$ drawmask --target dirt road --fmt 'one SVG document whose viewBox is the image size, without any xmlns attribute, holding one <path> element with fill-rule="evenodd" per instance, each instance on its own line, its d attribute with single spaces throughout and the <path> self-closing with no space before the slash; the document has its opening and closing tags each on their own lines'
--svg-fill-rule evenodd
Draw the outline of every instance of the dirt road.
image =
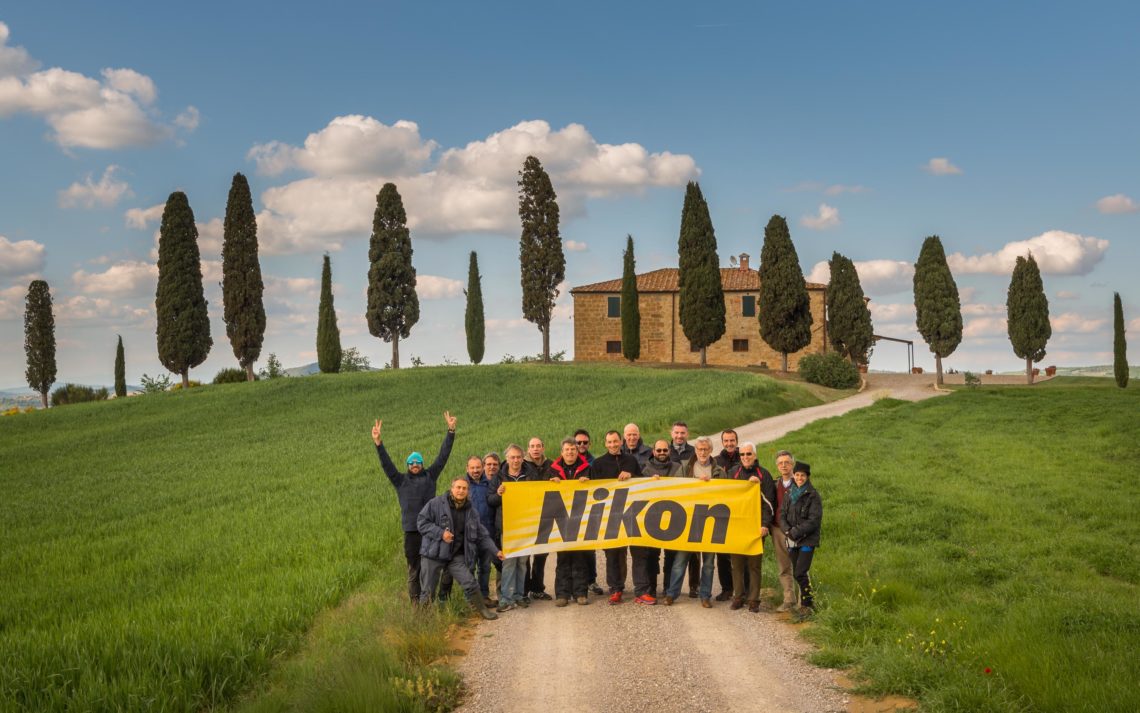
<svg viewBox="0 0 1140 713">
<path fill-rule="evenodd" d="M 811 650 L 784 613 L 731 611 L 727 602 L 715 602 L 711 611 L 685 595 L 672 607 L 635 605 L 631 600 L 632 584 L 628 581 L 626 602 L 612 607 L 603 596 L 591 596 L 589 605 L 557 608 L 547 601 L 501 614 L 498 621 L 478 623 L 470 650 L 458 666 L 469 691 L 462 710 L 471 713 L 557 711 L 647 710 L 656 713 L 720 711 L 811 712 L 846 710 L 850 698 L 835 682 L 835 672 L 810 666 L 803 657 Z M 836 416 L 869 405 L 882 396 L 914 400 L 936 396 L 932 376 L 872 375 L 866 390 L 847 399 L 767 419 L 737 428 L 741 441 L 767 442 L 820 418 Z M 555 556 L 548 559 L 546 582 L 552 591 Z M 598 552 L 598 570 L 604 580 L 604 558 Z M 774 559 L 765 558 L 764 567 L 774 567 Z"/>
</svg>

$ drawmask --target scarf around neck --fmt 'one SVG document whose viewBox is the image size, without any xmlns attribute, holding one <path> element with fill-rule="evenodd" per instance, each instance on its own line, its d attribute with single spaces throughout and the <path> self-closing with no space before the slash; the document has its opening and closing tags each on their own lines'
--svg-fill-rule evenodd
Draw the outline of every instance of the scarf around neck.
<svg viewBox="0 0 1140 713">
<path fill-rule="evenodd" d="M 811 481 L 805 481 L 804 485 L 800 486 L 793 481 L 793 484 L 788 488 L 787 493 L 792 504 L 795 504 L 798 499 L 807 488 Z"/>
</svg>

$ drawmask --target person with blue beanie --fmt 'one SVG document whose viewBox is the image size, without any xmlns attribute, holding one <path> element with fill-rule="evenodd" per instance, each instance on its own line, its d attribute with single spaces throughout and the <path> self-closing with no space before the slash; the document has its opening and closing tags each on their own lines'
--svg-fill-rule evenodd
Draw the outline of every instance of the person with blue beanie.
<svg viewBox="0 0 1140 713">
<path fill-rule="evenodd" d="M 800 604 L 797 614 L 797 621 L 802 621 L 813 614 L 813 595 L 808 572 L 816 550 L 819 546 L 823 509 L 821 497 L 810 481 L 811 469 L 808 463 L 796 462 L 793 468 L 794 483 L 787 491 L 781 516 L 789 554 L 793 569 L 793 576 L 800 589 Z"/>
<path fill-rule="evenodd" d="M 382 420 L 377 419 L 372 429 L 372 436 L 383 471 L 396 490 L 401 512 L 401 523 L 404 534 L 404 548 L 408 571 L 407 583 L 409 595 L 413 604 L 420 600 L 420 576 L 422 536 L 417 526 L 417 518 L 427 502 L 435 496 L 439 477 L 445 467 L 454 443 L 456 419 L 446 410 L 443 415 L 448 429 L 437 457 L 429 467 L 425 468 L 423 454 L 413 451 L 406 459 L 406 472 L 401 473 L 391 459 L 381 439 Z"/>
</svg>

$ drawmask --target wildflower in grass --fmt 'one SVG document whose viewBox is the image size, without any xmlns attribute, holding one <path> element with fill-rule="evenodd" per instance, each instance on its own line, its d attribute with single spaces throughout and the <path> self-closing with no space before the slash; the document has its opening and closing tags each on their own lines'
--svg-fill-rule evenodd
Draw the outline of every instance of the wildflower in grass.
<svg viewBox="0 0 1140 713">
<path fill-rule="evenodd" d="M 987 676 L 988 675 L 992 673 L 992 669 L 988 666 L 984 668 L 984 672 Z"/>
</svg>

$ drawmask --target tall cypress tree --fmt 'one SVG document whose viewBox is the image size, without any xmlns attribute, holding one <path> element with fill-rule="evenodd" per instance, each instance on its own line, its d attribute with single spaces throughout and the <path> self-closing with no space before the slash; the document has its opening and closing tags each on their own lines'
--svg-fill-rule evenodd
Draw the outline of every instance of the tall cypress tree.
<svg viewBox="0 0 1140 713">
<path fill-rule="evenodd" d="M 1121 299 L 1119 293 L 1114 293 L 1114 375 L 1117 385 L 1121 388 L 1126 388 L 1130 377 L 1126 351 L 1125 326 Z"/>
<path fill-rule="evenodd" d="M 1033 383 L 1032 363 L 1041 361 L 1046 353 L 1045 348 L 1051 333 L 1048 303 L 1038 265 L 1031 254 L 1027 257 L 1017 256 L 1007 295 L 1007 332 L 1015 354 L 1026 361 L 1026 376 L 1028 385 Z"/>
<path fill-rule="evenodd" d="M 114 366 L 114 393 L 117 398 L 127 397 L 125 374 L 125 353 L 121 335 L 118 336 Z"/>
<path fill-rule="evenodd" d="M 48 408 L 48 393 L 56 378 L 57 370 L 55 352 L 54 318 L 50 288 L 45 280 L 33 280 L 29 285 L 26 301 L 24 325 L 25 335 L 26 370 L 25 375 L 29 387 L 41 394 L 43 408 Z"/>
<path fill-rule="evenodd" d="M 639 297 L 636 279 L 634 249 L 634 243 L 631 235 L 627 235 L 627 245 L 623 255 L 623 272 L 620 308 L 622 335 L 622 352 L 624 357 L 631 362 L 637 360 L 640 356 L 640 320 Z"/>
<path fill-rule="evenodd" d="M 958 290 L 948 265 L 942 244 L 938 236 L 929 236 L 924 240 L 916 266 L 913 281 L 917 329 L 935 356 L 936 362 L 937 385 L 943 385 L 942 359 L 953 353 L 962 340 L 963 324 Z"/>
<path fill-rule="evenodd" d="M 331 269 L 330 258 L 326 252 L 323 259 L 317 335 L 318 369 L 323 373 L 336 373 L 340 371 L 342 355 L 342 351 L 332 291 Z"/>
<path fill-rule="evenodd" d="M 485 329 L 484 308 L 481 287 L 481 278 L 479 274 L 476 251 L 471 251 L 469 264 L 468 287 L 465 291 L 466 299 L 465 326 L 467 341 L 467 350 L 472 363 L 478 364 L 482 361 L 485 351 Z"/>
<path fill-rule="evenodd" d="M 813 319 L 810 309 L 810 299 L 798 257 L 785 218 L 774 214 L 765 227 L 759 272 L 760 287 L 757 306 L 760 334 L 763 340 L 782 355 L 782 372 L 788 372 L 788 355 L 810 345 Z"/>
<path fill-rule="evenodd" d="M 698 183 L 691 181 L 687 184 L 682 213 L 678 246 L 679 260 L 679 317 L 683 332 L 691 345 L 700 349 L 700 364 L 703 368 L 707 363 L 707 347 L 721 338 L 726 331 L 725 306 L 715 234 L 708 208 Z"/>
<path fill-rule="evenodd" d="M 543 338 L 543 362 L 550 362 L 550 324 L 558 291 L 557 287 L 565 277 L 565 258 L 559 230 L 559 208 L 550 178 L 536 157 L 528 155 L 519 174 L 519 213 L 521 221 L 520 255 L 523 317 L 538 326 Z"/>
<path fill-rule="evenodd" d="M 851 260 L 834 251 L 832 258 L 829 262 L 830 280 L 827 290 L 827 315 L 829 340 L 833 349 L 856 365 L 867 364 L 874 343 L 871 317 L 858 274 Z"/>
<path fill-rule="evenodd" d="M 204 362 L 212 346 L 206 300 L 203 291 L 200 255 L 197 242 L 198 234 L 192 211 L 185 194 L 181 191 L 170 194 L 165 206 L 160 229 L 158 252 L 158 280 L 156 293 L 157 343 L 160 362 L 170 371 L 181 375 L 184 389 L 189 388 L 188 371 Z"/>
<path fill-rule="evenodd" d="M 416 291 L 416 272 L 412 264 L 412 247 L 405 209 L 395 183 L 386 183 L 378 193 L 369 251 L 369 259 L 367 321 L 371 335 L 392 343 L 392 369 L 399 369 L 399 339 L 408 337 L 411 329 L 419 320 L 419 303 Z"/>
<path fill-rule="evenodd" d="M 253 366 L 260 354 L 266 325 L 266 317 L 262 299 L 263 284 L 258 255 L 257 227 L 248 180 L 239 172 L 234 175 L 227 202 L 224 224 L 222 256 L 223 268 L 223 302 L 226 331 L 235 356 L 245 370 L 248 382 L 255 379 Z"/>
</svg>

